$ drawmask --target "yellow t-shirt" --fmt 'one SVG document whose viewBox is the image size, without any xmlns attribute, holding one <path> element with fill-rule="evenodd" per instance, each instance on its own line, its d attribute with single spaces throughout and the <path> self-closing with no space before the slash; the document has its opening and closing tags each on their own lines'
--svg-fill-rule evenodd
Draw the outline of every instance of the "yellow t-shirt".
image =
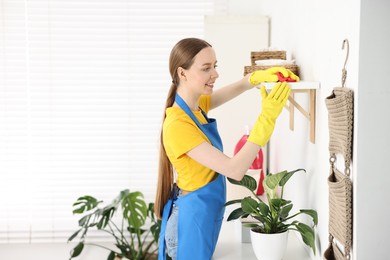
<svg viewBox="0 0 390 260">
<path fill-rule="evenodd" d="M 165 150 L 169 159 L 177 173 L 177 178 L 176 182 L 179 188 L 189 191 L 193 191 L 203 186 L 213 180 L 216 172 L 200 164 L 186 155 L 187 152 L 204 142 L 210 142 L 204 133 L 199 129 L 194 121 L 179 107 L 171 107 L 166 109 L 166 117 L 163 124 L 163 142 Z M 199 103 L 199 107 L 207 114 L 210 108 L 211 98 L 210 96 L 201 96 Z M 202 111 L 192 111 L 200 123 L 203 124 L 208 123 L 201 112 Z"/>
</svg>

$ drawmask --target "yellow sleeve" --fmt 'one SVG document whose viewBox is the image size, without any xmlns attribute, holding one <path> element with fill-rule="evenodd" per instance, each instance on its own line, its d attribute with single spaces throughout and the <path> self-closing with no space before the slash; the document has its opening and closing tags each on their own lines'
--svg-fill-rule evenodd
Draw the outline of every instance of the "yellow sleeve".
<svg viewBox="0 0 390 260">
<path fill-rule="evenodd" d="M 202 95 L 199 100 L 199 107 L 207 114 L 209 112 L 211 104 L 211 96 L 209 95 Z"/>
<path fill-rule="evenodd" d="M 167 116 L 164 122 L 163 131 L 163 137 L 165 149 L 169 156 L 171 156 L 177 159 L 178 158 L 203 142 L 209 142 L 208 138 L 205 135 L 198 127 L 196 124 L 183 110 L 179 109 L 169 108 L 166 112 Z M 199 107 L 207 114 L 209 110 L 211 103 L 211 95 L 202 95 L 199 100 Z M 207 122 L 206 121 L 199 111 L 199 113 L 195 111 L 195 115 L 202 124 Z"/>
<path fill-rule="evenodd" d="M 171 152 L 174 158 L 178 158 L 189 151 L 207 140 L 205 136 L 199 129 L 196 125 L 189 117 L 187 118 L 182 117 L 178 120 L 172 121 L 164 127 L 164 145 L 167 151 Z"/>
<path fill-rule="evenodd" d="M 215 172 L 189 157 L 186 153 L 206 141 L 206 142 L 210 143 L 208 139 L 204 134 L 197 126 L 195 122 L 181 109 L 177 107 L 171 107 L 166 109 L 166 117 L 163 124 L 163 142 L 166 153 L 169 159 L 177 173 L 177 185 L 182 189 L 192 191 L 204 186 L 206 184 L 213 180 L 215 176 Z M 210 106 L 210 98 L 205 97 L 200 100 L 199 105 L 206 112 Z M 194 114 L 201 124 L 208 123 L 200 111 L 195 111 Z"/>
</svg>

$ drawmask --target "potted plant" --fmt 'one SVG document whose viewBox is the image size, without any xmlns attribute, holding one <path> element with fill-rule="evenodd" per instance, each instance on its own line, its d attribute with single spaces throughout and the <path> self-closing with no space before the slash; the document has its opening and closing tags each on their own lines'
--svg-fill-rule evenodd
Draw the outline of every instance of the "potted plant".
<svg viewBox="0 0 390 260">
<path fill-rule="evenodd" d="M 253 248 L 258 259 L 268 259 L 266 260 L 276 259 L 280 260 L 283 256 L 286 247 L 288 230 L 299 232 L 304 243 L 311 248 L 314 254 L 316 253 L 315 240 L 315 232 L 314 228 L 318 223 L 318 219 L 317 212 L 312 209 L 300 209 L 297 213 L 290 215 L 293 205 L 292 201 L 283 199 L 284 187 L 293 174 L 300 171 L 306 171 L 303 169 L 298 169 L 291 171 L 284 171 L 274 174 L 270 174 L 265 177 L 263 184 L 266 196 L 266 201 L 257 196 L 255 192 L 257 185 L 256 181 L 253 177 L 246 175 L 240 182 L 229 178 L 228 180 L 233 184 L 240 185 L 248 189 L 254 195 L 239 199 L 226 202 L 226 206 L 237 203 L 241 203 L 239 207 L 232 211 L 228 217 L 227 221 L 235 220 L 241 218 L 246 218 L 249 216 L 257 221 L 254 223 L 248 223 L 243 225 L 251 228 L 251 236 Z M 294 219 L 301 214 L 305 214 L 311 217 L 313 225 L 311 226 Z M 277 248 L 273 247 L 279 242 L 272 241 L 269 245 L 265 243 L 270 241 L 272 233 L 273 240 L 282 241 L 282 248 Z M 256 245 L 256 241 L 261 238 L 263 233 L 266 238 L 260 245 Z M 275 253 L 279 253 L 279 255 L 271 256 Z M 259 255 L 264 253 L 268 255 L 264 256 Z M 265 245 L 265 249 L 259 247 Z"/>
<path fill-rule="evenodd" d="M 79 236 L 79 243 L 75 246 L 71 252 L 70 260 L 80 255 L 86 245 L 97 246 L 109 250 L 108 260 L 119 259 L 123 258 L 132 260 L 157 259 L 157 248 L 160 230 L 161 221 L 156 218 L 153 210 L 154 204 L 150 203 L 147 205 L 143 198 L 143 194 L 139 191 L 131 192 L 127 189 L 122 191 L 110 204 L 103 206 L 102 202 L 91 196 L 84 196 L 77 199 L 73 206 L 74 207 L 73 214 L 83 214 L 78 222 L 80 229 L 68 238 L 68 242 Z M 115 250 L 93 242 L 87 242 L 86 238 L 89 230 L 94 229 L 110 235 L 114 239 L 116 248 Z M 113 217 L 119 215 L 118 219 Z M 119 210 L 121 214 L 116 214 Z"/>
</svg>

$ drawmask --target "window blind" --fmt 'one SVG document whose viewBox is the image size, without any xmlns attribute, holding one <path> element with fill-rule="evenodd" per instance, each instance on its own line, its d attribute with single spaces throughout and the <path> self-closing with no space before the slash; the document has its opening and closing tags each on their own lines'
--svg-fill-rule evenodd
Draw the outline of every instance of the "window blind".
<svg viewBox="0 0 390 260">
<path fill-rule="evenodd" d="M 78 197 L 89 194 L 109 203 L 123 189 L 138 190 L 143 192 L 148 203 L 154 201 L 158 162 L 159 137 L 163 108 L 170 83 L 168 60 L 170 50 L 179 39 L 186 37 L 203 37 L 203 16 L 212 14 L 215 8 L 212 0 L 171 0 L 167 1 L 145 0 L 0 0 L 0 231 L 0 243 L 64 242 L 77 227 L 78 216 L 72 216 L 72 204 Z"/>
</svg>

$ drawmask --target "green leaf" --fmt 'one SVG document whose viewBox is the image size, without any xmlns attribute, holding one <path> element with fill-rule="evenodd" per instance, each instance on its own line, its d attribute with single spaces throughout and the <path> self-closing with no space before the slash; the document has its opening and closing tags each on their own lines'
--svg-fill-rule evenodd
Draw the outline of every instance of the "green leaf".
<svg viewBox="0 0 390 260">
<path fill-rule="evenodd" d="M 252 223 L 243 223 L 242 225 L 245 227 L 252 228 L 256 228 L 260 226 L 261 228 L 262 226 L 262 224 L 258 223 L 260 224 Z"/>
<path fill-rule="evenodd" d="M 287 205 L 282 207 L 279 214 L 281 219 L 284 219 L 288 217 L 289 213 L 293 207 L 293 204 L 289 204 Z"/>
<path fill-rule="evenodd" d="M 227 221 L 229 221 L 237 219 L 243 217 L 247 217 L 248 215 L 247 213 L 242 210 L 242 208 L 238 208 L 234 210 L 229 214 L 229 215 L 227 219 Z"/>
<path fill-rule="evenodd" d="M 161 226 L 161 220 L 158 220 L 158 222 L 153 224 L 150 228 L 150 230 L 152 234 L 153 238 L 156 243 L 158 243 L 159 239 L 160 232 Z"/>
<path fill-rule="evenodd" d="M 277 197 L 276 194 L 276 190 L 278 186 L 280 181 L 287 172 L 288 171 L 284 171 L 274 174 L 270 174 L 266 176 L 263 182 L 263 185 L 267 195 L 268 198 L 269 196 L 269 199 L 273 199 Z"/>
<path fill-rule="evenodd" d="M 263 229 L 264 233 L 271 233 L 272 229 L 271 223 L 267 221 L 268 222 L 264 222 L 264 227 Z"/>
<path fill-rule="evenodd" d="M 100 215 L 100 219 L 97 225 L 97 228 L 100 229 L 104 229 L 107 225 L 113 216 L 116 210 L 116 208 L 112 206 L 108 207 L 106 207 L 101 211 Z"/>
<path fill-rule="evenodd" d="M 314 225 L 317 225 L 318 223 L 318 215 L 316 211 L 311 209 L 301 209 L 300 212 L 308 215 L 311 216 L 313 221 Z"/>
<path fill-rule="evenodd" d="M 271 199 L 270 204 L 271 205 L 272 205 L 276 208 L 280 208 L 283 204 L 283 199 L 279 198 L 274 198 L 276 199 Z"/>
<path fill-rule="evenodd" d="M 77 236 L 80 232 L 81 231 L 85 228 L 82 228 L 78 230 L 74 233 L 68 238 L 68 242 L 72 241 L 76 236 L 77 238 Z"/>
<path fill-rule="evenodd" d="M 292 203 L 291 202 L 290 200 L 289 200 L 281 199 L 281 206 L 285 206 Z"/>
<path fill-rule="evenodd" d="M 81 239 L 84 240 L 86 235 L 87 235 L 87 233 L 89 229 L 88 228 L 84 228 L 84 230 L 81 235 Z"/>
<path fill-rule="evenodd" d="M 128 256 L 132 254 L 135 250 L 135 248 L 128 246 L 130 245 L 124 244 L 116 244 L 116 245 L 120 250 L 123 255 Z"/>
<path fill-rule="evenodd" d="M 71 259 L 80 255 L 84 247 L 84 243 L 82 242 L 81 242 L 77 244 L 76 247 L 75 246 L 71 252 L 71 256 L 70 259 Z"/>
<path fill-rule="evenodd" d="M 313 229 L 309 226 L 303 223 L 298 223 L 295 225 L 300 233 L 305 244 L 312 248 L 314 255 L 316 254 L 315 243 L 315 234 Z"/>
<path fill-rule="evenodd" d="M 112 250 L 108 256 L 107 260 L 114 260 L 116 256 L 115 252 L 113 251 Z"/>
<path fill-rule="evenodd" d="M 255 213 L 259 210 L 257 210 L 258 202 L 252 198 L 250 197 L 246 197 L 242 200 L 241 205 L 241 207 L 244 212 L 251 214 Z"/>
<path fill-rule="evenodd" d="M 138 234 L 138 233 L 142 235 L 143 234 L 148 230 L 146 230 L 141 228 L 127 227 L 127 231 L 128 230 L 130 234 Z"/>
<path fill-rule="evenodd" d="M 73 210 L 73 214 L 81 214 L 94 208 L 102 201 L 96 201 L 98 200 L 91 196 L 84 196 L 79 198 L 78 199 L 73 205 L 73 207 L 78 207 Z"/>
<path fill-rule="evenodd" d="M 153 221 L 155 220 L 154 207 L 154 203 L 149 203 L 148 206 L 147 213 L 147 217 L 148 217 Z"/>
<path fill-rule="evenodd" d="M 284 224 L 283 222 L 279 222 L 276 228 L 278 232 L 276 233 L 281 233 L 287 231 L 289 227 L 291 224 Z"/>
<path fill-rule="evenodd" d="M 295 172 L 302 171 L 303 171 L 307 172 L 303 169 L 297 169 L 289 172 L 287 171 L 282 171 L 275 174 L 270 174 L 266 176 L 263 183 L 265 191 L 266 191 L 268 197 L 269 196 L 272 200 L 272 198 L 276 198 L 276 191 L 278 186 L 283 187 Z"/>
<path fill-rule="evenodd" d="M 264 180 L 265 184 L 265 185 L 268 189 L 273 190 L 278 186 L 280 181 L 287 173 L 287 171 L 283 171 L 275 174 L 270 174 L 266 176 Z"/>
<path fill-rule="evenodd" d="M 233 179 L 229 178 L 228 179 L 229 182 L 233 184 L 242 186 L 248 189 L 253 192 L 257 189 L 257 184 L 256 180 L 252 177 L 248 175 L 244 175 L 244 176 L 241 181 L 237 181 Z"/>
<path fill-rule="evenodd" d="M 275 212 L 279 212 L 280 207 L 283 205 L 283 200 L 279 198 L 273 198 L 275 199 L 271 199 L 269 202 L 270 207 L 271 211 Z"/>
<path fill-rule="evenodd" d="M 225 203 L 225 206 L 227 206 L 237 203 L 241 203 L 242 199 L 237 199 L 235 200 L 231 200 Z"/>
<path fill-rule="evenodd" d="M 256 214 L 258 215 L 253 215 L 251 216 L 262 223 L 264 223 L 269 222 L 267 218 L 267 216 L 262 216 L 264 215 Z"/>
<path fill-rule="evenodd" d="M 87 226 L 91 218 L 92 214 L 89 214 L 83 217 L 78 221 L 80 227 L 81 226 Z"/>
<path fill-rule="evenodd" d="M 293 171 L 291 171 L 284 175 L 282 179 L 280 180 L 279 185 L 280 186 L 284 186 L 287 182 L 292 176 L 295 173 L 299 171 L 302 171 L 306 172 L 306 170 L 304 169 L 299 168 L 301 169 L 297 169 Z"/>
<path fill-rule="evenodd" d="M 260 202 L 258 206 L 259 206 L 260 213 L 264 216 L 266 217 L 269 213 L 270 209 L 269 209 L 268 205 L 263 202 Z"/>
<path fill-rule="evenodd" d="M 126 196 L 130 193 L 128 189 L 124 189 L 126 190 L 122 190 L 119 194 L 110 204 L 105 207 L 105 209 L 109 209 L 114 208 L 115 210 L 116 212 L 116 210 Z"/>
<path fill-rule="evenodd" d="M 122 204 L 122 208 L 123 216 L 128 222 L 129 226 L 137 229 L 144 225 L 146 219 L 147 213 L 147 207 L 145 202 L 143 198 L 143 194 L 140 192 L 132 192 L 127 195 L 127 196 L 123 198 Z"/>
<path fill-rule="evenodd" d="M 264 226 L 259 225 L 255 227 L 254 226 L 251 230 L 254 232 L 261 233 L 266 233 L 265 229 L 264 231 Z"/>
<path fill-rule="evenodd" d="M 114 205 L 118 205 L 123 199 L 124 198 L 130 193 L 129 189 L 124 189 L 126 190 L 122 190 L 119 195 L 115 198 L 111 204 Z"/>
</svg>

